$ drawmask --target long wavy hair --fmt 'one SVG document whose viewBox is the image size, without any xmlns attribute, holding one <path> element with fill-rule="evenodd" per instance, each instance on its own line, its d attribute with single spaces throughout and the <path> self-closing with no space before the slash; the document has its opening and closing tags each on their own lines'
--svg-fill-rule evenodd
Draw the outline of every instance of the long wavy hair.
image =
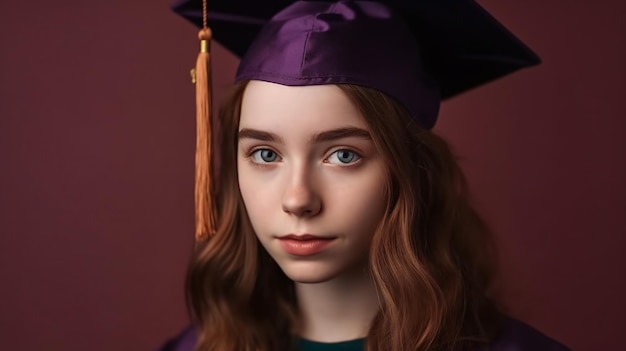
<svg viewBox="0 0 626 351">
<path fill-rule="evenodd" d="M 494 338 L 501 316 L 489 293 L 494 274 L 494 253 L 490 230 L 470 204 L 466 180 L 448 144 L 434 133 L 419 127 L 402 106 L 384 94 L 368 88 L 351 85 L 340 85 L 341 89 L 360 110 L 368 125 L 375 145 L 385 160 L 389 175 L 387 187 L 387 210 L 373 238 L 370 253 L 370 269 L 380 300 L 379 312 L 371 325 L 366 341 L 368 351 L 469 350 Z M 198 350 L 269 351 L 293 349 L 299 317 L 294 285 L 258 242 L 245 209 L 237 181 L 237 137 L 240 107 L 246 83 L 239 83 L 220 110 L 221 137 L 219 159 L 218 228 L 216 234 L 197 245 L 189 266 L 186 285 L 188 305 L 199 329 Z"/>
</svg>

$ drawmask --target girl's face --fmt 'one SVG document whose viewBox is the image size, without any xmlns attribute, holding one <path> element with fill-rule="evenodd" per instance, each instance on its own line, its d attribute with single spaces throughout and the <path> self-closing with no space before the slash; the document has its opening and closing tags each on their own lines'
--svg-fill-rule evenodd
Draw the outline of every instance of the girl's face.
<svg viewBox="0 0 626 351">
<path fill-rule="evenodd" d="M 260 242 L 290 279 L 304 283 L 317 283 L 359 272 L 366 266 L 371 240 L 386 207 L 385 185 L 387 171 L 383 160 L 371 138 L 369 128 L 359 111 L 338 87 L 329 85 L 300 87 L 288 87 L 272 83 L 253 81 L 248 84 L 242 102 L 238 140 L 238 178 L 241 194 L 253 228 Z"/>
</svg>

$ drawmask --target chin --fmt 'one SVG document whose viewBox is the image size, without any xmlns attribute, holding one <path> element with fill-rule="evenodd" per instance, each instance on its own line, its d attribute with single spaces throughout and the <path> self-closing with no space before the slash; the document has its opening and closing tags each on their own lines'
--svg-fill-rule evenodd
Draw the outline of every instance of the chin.
<svg viewBox="0 0 626 351">
<path fill-rule="evenodd" d="M 325 265 L 318 262 L 291 262 L 283 263 L 279 262 L 280 267 L 287 277 L 296 283 L 311 284 L 323 283 L 332 280 L 338 276 L 337 270 L 330 269 Z"/>
</svg>

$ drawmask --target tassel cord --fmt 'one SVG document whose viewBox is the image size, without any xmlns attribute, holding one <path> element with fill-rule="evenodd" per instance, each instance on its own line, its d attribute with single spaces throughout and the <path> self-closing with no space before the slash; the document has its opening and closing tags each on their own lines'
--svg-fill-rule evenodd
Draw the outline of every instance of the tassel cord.
<svg viewBox="0 0 626 351">
<path fill-rule="evenodd" d="M 197 129 L 196 152 L 195 200 L 196 210 L 196 240 L 201 240 L 215 233 L 216 225 L 216 218 L 212 179 L 213 174 L 212 149 L 212 110 L 210 52 L 211 29 L 205 27 L 199 31 L 200 51 L 196 63 L 195 73 L 196 95 L 196 121 Z"/>
</svg>

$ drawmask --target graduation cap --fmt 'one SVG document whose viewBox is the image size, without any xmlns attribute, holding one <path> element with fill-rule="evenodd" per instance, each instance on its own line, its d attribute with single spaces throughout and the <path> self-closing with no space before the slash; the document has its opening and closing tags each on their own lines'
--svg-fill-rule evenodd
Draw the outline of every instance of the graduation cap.
<svg viewBox="0 0 626 351">
<path fill-rule="evenodd" d="M 385 93 L 403 105 L 422 127 L 429 129 L 433 127 L 437 117 L 440 101 L 496 79 L 522 68 L 538 64 L 541 59 L 473 0 L 383 0 L 369 1 L 211 0 L 207 11 L 207 0 L 184 0 L 173 7 L 174 11 L 201 28 L 200 38 L 203 43 L 196 74 L 203 79 L 197 83 L 199 133 L 205 133 L 210 124 L 206 122 L 210 108 L 202 99 L 209 101 L 207 64 L 208 46 L 212 29 L 215 40 L 241 58 L 235 81 L 260 80 L 291 86 L 330 84 L 354 84 L 372 88 Z M 205 183 L 208 175 L 196 170 L 197 238 L 213 231 L 215 219 L 204 220 L 206 210 L 214 207 L 203 199 L 199 205 L 199 192 L 209 191 L 203 197 L 210 200 L 210 184 Z M 210 131 L 208 141 L 198 143 L 196 161 L 202 163 L 210 143 Z"/>
</svg>

